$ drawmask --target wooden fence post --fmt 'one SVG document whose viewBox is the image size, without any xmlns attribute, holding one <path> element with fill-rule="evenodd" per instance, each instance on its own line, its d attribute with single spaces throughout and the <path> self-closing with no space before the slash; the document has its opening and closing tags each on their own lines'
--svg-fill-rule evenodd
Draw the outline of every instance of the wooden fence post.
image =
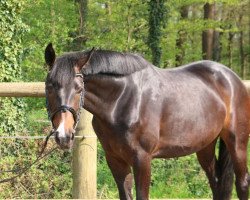
<svg viewBox="0 0 250 200">
<path fill-rule="evenodd" d="M 76 130 L 76 135 L 81 136 L 86 136 L 86 138 L 82 140 L 83 139 L 76 138 L 75 141 L 73 153 L 73 161 L 72 165 L 73 175 L 73 189 L 72 193 L 73 199 L 96 199 L 97 187 L 97 141 L 96 136 L 93 130 L 91 120 L 92 122 L 92 114 L 87 111 L 83 109 L 81 113 L 80 120 Z"/>
</svg>

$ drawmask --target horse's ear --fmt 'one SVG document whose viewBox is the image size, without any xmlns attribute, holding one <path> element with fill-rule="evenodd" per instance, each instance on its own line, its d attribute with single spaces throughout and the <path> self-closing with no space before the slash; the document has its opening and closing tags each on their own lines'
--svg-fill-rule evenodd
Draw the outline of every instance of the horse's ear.
<svg viewBox="0 0 250 200">
<path fill-rule="evenodd" d="M 85 67 L 86 64 L 88 63 L 96 49 L 95 48 L 94 46 L 88 53 L 86 53 L 88 54 L 83 57 L 79 59 L 78 64 L 77 62 L 79 69 L 80 67 L 80 70 Z"/>
<path fill-rule="evenodd" d="M 49 66 L 49 70 L 51 70 L 54 64 L 56 56 L 55 52 L 53 48 L 52 43 L 49 43 L 46 48 L 45 51 L 45 60 L 48 66 Z"/>
</svg>

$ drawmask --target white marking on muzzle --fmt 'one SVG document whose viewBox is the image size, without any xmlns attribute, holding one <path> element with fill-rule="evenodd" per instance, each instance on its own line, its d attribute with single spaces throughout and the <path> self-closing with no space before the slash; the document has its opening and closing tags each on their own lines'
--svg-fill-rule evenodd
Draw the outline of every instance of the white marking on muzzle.
<svg viewBox="0 0 250 200">
<path fill-rule="evenodd" d="M 59 133 L 58 136 L 60 138 L 66 138 L 65 130 L 64 125 L 64 120 L 63 120 L 58 127 L 56 131 Z"/>
</svg>

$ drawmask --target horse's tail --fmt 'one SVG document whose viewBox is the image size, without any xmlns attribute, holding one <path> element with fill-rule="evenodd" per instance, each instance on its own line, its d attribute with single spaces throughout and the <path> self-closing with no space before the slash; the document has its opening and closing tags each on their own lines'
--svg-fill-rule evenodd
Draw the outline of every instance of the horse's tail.
<svg viewBox="0 0 250 200">
<path fill-rule="evenodd" d="M 234 172 L 233 168 L 233 164 L 228 150 L 227 149 L 226 145 L 222 139 L 220 139 L 219 150 L 218 165 L 217 173 L 218 171 L 217 177 L 218 175 L 218 195 L 219 199 L 230 199 L 232 191 L 233 185 Z"/>
</svg>

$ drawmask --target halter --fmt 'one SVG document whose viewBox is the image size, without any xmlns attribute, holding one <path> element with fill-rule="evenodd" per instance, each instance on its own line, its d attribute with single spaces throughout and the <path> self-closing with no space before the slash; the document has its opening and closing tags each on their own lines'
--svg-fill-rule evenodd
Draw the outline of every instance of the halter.
<svg viewBox="0 0 250 200">
<path fill-rule="evenodd" d="M 72 115 L 74 120 L 74 124 L 73 129 L 75 130 L 80 119 L 81 108 L 83 107 L 84 101 L 84 87 L 82 91 L 81 91 L 79 104 L 78 111 L 76 111 L 73 107 L 66 105 L 62 105 L 55 110 L 55 111 L 51 113 L 49 109 L 49 104 L 48 100 L 47 91 L 46 92 L 46 105 L 48 116 L 52 124 L 53 129 L 54 128 L 53 121 L 53 119 L 58 112 L 61 112 L 66 113 L 64 112 L 69 111 Z M 80 73 L 76 73 L 75 77 L 81 77 L 83 80 L 83 75 Z"/>
</svg>

